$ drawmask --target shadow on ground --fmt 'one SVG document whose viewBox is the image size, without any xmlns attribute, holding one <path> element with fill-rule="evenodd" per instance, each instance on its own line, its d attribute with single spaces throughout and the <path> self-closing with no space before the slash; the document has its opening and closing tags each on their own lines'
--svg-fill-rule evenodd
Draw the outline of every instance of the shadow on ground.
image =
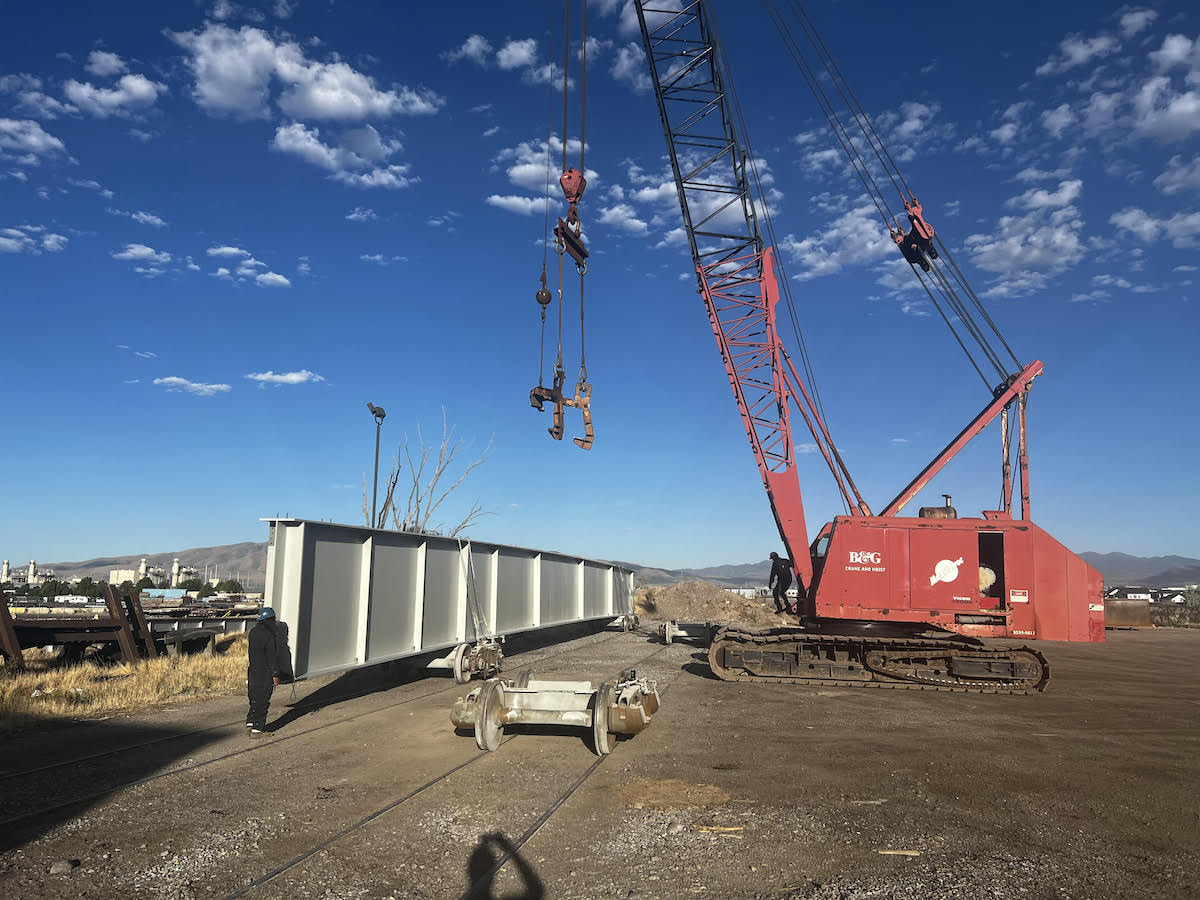
<svg viewBox="0 0 1200 900">
<path fill-rule="evenodd" d="M 535 871 L 521 855 L 506 835 L 500 832 L 481 835 L 470 855 L 467 868 L 468 887 L 461 900 L 542 900 L 546 894 L 544 884 Z M 521 881 L 521 885 L 514 891 L 497 894 L 493 891 L 493 883 L 501 868 L 507 863 L 511 863 Z"/>
</svg>

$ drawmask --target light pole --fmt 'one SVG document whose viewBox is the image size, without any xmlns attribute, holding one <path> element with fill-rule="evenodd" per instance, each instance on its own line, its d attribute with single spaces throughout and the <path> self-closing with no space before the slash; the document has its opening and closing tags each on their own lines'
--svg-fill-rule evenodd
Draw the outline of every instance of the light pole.
<svg viewBox="0 0 1200 900">
<path fill-rule="evenodd" d="M 377 528 L 376 515 L 376 500 L 377 494 L 380 429 L 382 421 L 387 416 L 384 409 L 368 402 L 367 407 L 374 417 L 376 425 L 375 457 L 374 468 L 374 479 L 373 486 L 371 528 Z"/>
</svg>

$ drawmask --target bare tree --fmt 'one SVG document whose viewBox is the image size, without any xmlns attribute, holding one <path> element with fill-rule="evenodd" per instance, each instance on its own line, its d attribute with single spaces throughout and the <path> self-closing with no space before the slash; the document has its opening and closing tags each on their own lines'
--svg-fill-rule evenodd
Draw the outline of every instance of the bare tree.
<svg viewBox="0 0 1200 900">
<path fill-rule="evenodd" d="M 481 454 L 463 465 L 463 455 L 472 445 L 456 434 L 455 426 L 448 426 L 443 408 L 443 425 L 440 444 L 427 444 L 418 425 L 417 447 L 412 446 L 407 435 L 399 447 L 386 480 L 385 496 L 373 528 L 386 528 L 389 516 L 395 530 L 445 534 L 454 538 L 481 517 L 495 513 L 485 510 L 478 498 L 456 525 L 448 526 L 443 522 L 433 522 L 433 516 L 446 498 L 463 484 L 472 472 L 486 461 L 492 449 L 493 441 L 489 441 Z M 407 464 L 409 490 L 407 500 L 402 513 L 396 497 L 402 471 L 401 454 Z M 371 527 L 364 473 L 363 487 L 364 501 L 363 506 L 364 520 Z M 464 466 L 452 482 L 450 473 L 460 465 Z"/>
</svg>

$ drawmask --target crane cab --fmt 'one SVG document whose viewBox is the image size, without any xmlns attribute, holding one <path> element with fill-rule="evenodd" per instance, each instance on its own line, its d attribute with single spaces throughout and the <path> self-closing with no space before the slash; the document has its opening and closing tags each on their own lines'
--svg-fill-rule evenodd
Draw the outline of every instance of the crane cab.
<svg viewBox="0 0 1200 900">
<path fill-rule="evenodd" d="M 839 516 L 823 528 L 811 547 L 814 575 L 809 598 L 812 615 L 823 618 L 922 623 L 967 636 L 1103 642 L 1104 638 L 1103 580 L 1099 572 L 1031 521 L 999 518 L 918 518 Z"/>
</svg>

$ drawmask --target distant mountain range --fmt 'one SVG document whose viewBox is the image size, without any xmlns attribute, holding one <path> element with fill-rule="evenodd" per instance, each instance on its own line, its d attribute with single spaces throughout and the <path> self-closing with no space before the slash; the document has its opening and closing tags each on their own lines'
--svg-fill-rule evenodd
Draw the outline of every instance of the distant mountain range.
<svg viewBox="0 0 1200 900">
<path fill-rule="evenodd" d="M 1079 555 L 1103 574 L 1107 585 L 1111 586 L 1134 585 L 1152 588 L 1170 587 L 1200 583 L 1200 559 L 1177 556 L 1139 557 L 1117 552 L 1102 554 L 1088 551 Z"/>
<path fill-rule="evenodd" d="M 235 544 L 150 554 L 98 558 L 79 562 L 48 563 L 45 567 L 54 569 L 58 578 L 69 579 L 86 576 L 107 580 L 110 569 L 136 569 L 144 555 L 150 565 L 162 566 L 168 572 L 174 558 L 203 572 L 207 565 L 211 574 L 226 578 L 240 578 L 247 590 L 262 589 L 265 579 L 266 543 L 245 542 Z M 1135 585 L 1154 588 L 1200 583 L 1200 559 L 1177 556 L 1140 557 L 1117 552 L 1103 554 L 1089 551 L 1079 555 L 1101 572 L 1108 586 Z M 613 562 L 633 570 L 639 582 L 648 585 L 665 585 L 685 581 L 702 580 L 727 588 L 764 587 L 771 567 L 770 559 L 761 562 L 690 569 L 669 569 L 618 561 Z"/>
</svg>

